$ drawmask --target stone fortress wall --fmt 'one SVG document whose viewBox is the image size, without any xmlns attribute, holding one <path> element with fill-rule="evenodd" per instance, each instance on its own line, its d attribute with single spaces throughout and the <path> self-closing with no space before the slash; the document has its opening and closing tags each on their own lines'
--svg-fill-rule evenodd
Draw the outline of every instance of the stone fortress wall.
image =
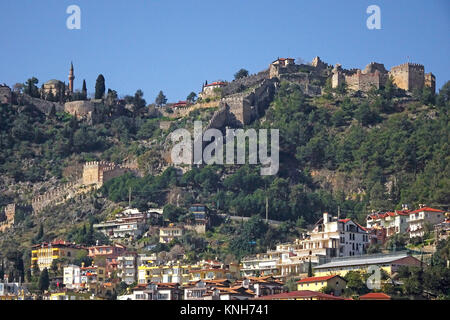
<svg viewBox="0 0 450 320">
<path fill-rule="evenodd" d="M 386 70 L 383 64 L 372 62 L 366 66 L 364 70 L 356 69 L 347 70 L 343 69 L 340 64 L 336 64 L 332 72 L 332 87 L 336 88 L 342 84 L 345 83 L 348 89 L 355 91 L 361 91 L 368 92 L 373 86 L 377 89 L 384 86 L 388 78 L 391 77 L 395 85 L 399 88 L 410 92 L 417 89 L 420 90 L 425 86 L 430 87 L 433 92 L 435 92 L 435 76 L 431 73 L 425 74 L 423 65 L 412 63 L 406 63 L 392 67 L 390 71 Z"/>
<path fill-rule="evenodd" d="M 222 97 L 230 95 L 239 93 L 251 87 L 256 86 L 266 79 L 269 79 L 269 68 L 256 74 L 250 75 L 246 77 L 228 82 L 226 86 L 222 88 Z"/>
<path fill-rule="evenodd" d="M 320 57 L 315 57 L 310 64 L 296 64 L 294 59 L 278 59 L 269 66 L 270 79 L 276 78 L 280 81 L 285 81 L 297 83 L 305 94 L 312 96 L 316 96 L 321 95 L 321 85 L 323 85 L 331 73 L 331 67 L 320 59 Z"/>
<path fill-rule="evenodd" d="M 32 206 L 34 213 L 40 213 L 44 208 L 60 204 L 78 195 L 100 187 L 107 181 L 111 180 L 112 178 L 120 176 L 127 172 L 134 170 L 137 170 L 137 164 L 133 162 L 127 162 L 121 165 L 104 161 L 96 162 L 88 162 L 84 164 L 82 176 L 74 181 L 64 184 L 46 192 L 44 194 L 37 196 L 32 199 Z"/>
<path fill-rule="evenodd" d="M 66 102 L 64 106 L 64 111 L 74 116 L 76 115 L 79 118 L 81 118 L 89 116 L 94 110 L 94 103 L 90 101 L 84 100 L 80 101 L 76 101 Z"/>
<path fill-rule="evenodd" d="M 62 185 L 54 189 L 48 191 L 41 195 L 37 196 L 32 199 L 32 204 L 33 212 L 37 213 L 41 212 L 44 208 L 57 205 L 66 201 L 71 198 L 72 198 L 76 195 L 78 190 L 81 185 L 81 180 L 70 182 Z"/>
<path fill-rule="evenodd" d="M 96 161 L 92 162 L 88 162 L 83 166 L 82 184 L 86 186 L 94 185 L 98 188 L 102 186 L 106 182 L 114 178 L 122 175 L 128 172 L 133 170 L 137 170 L 137 164 L 133 162 L 128 162 L 121 165 L 109 162 L 103 161 Z"/>
<path fill-rule="evenodd" d="M 14 220 L 16 209 L 16 204 L 8 204 L 5 208 L 4 210 L 6 218 L 4 221 L 0 222 L 0 232 L 3 232 L 14 225 Z"/>
<path fill-rule="evenodd" d="M 12 101 L 12 92 L 10 88 L 10 87 L 5 84 L 0 84 L 0 104 L 10 104 Z"/>
</svg>

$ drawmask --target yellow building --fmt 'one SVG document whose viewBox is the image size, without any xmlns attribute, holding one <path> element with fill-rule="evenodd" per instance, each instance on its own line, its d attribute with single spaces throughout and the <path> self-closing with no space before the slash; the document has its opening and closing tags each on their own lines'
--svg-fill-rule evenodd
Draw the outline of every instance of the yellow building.
<svg viewBox="0 0 450 320">
<path fill-rule="evenodd" d="M 316 276 L 339 275 L 343 277 L 350 271 L 355 271 L 367 273 L 369 267 L 374 266 L 378 267 L 389 275 L 391 275 L 397 271 L 400 266 L 420 266 L 420 260 L 409 255 L 405 251 L 404 253 L 364 255 L 359 257 L 343 258 L 335 259 L 330 262 L 314 267 L 314 272 Z"/>
<path fill-rule="evenodd" d="M 40 271 L 44 270 L 45 268 L 49 269 L 55 259 L 65 259 L 70 260 L 66 262 L 68 262 L 76 257 L 78 253 L 83 251 L 87 253 L 86 249 L 73 243 L 58 240 L 50 243 L 43 243 L 32 247 L 31 258 L 31 266 L 37 265 Z"/>
<path fill-rule="evenodd" d="M 190 275 L 190 281 L 209 280 L 223 279 L 227 279 L 231 278 L 231 274 L 230 271 L 223 269 L 211 268 L 207 268 L 205 269 L 192 269 L 189 271 Z"/>
<path fill-rule="evenodd" d="M 299 291 L 306 290 L 315 291 L 319 291 L 324 288 L 330 288 L 335 296 L 340 296 L 343 292 L 346 287 L 347 280 L 338 275 L 328 275 L 330 276 L 314 277 L 310 277 L 302 279 L 297 282 L 297 288 Z"/>
<path fill-rule="evenodd" d="M 189 282 L 191 277 L 189 271 L 192 266 L 188 265 L 177 264 L 177 265 L 148 266 L 144 265 L 138 267 L 138 284 L 155 283 L 174 283 L 185 284 Z"/>
</svg>

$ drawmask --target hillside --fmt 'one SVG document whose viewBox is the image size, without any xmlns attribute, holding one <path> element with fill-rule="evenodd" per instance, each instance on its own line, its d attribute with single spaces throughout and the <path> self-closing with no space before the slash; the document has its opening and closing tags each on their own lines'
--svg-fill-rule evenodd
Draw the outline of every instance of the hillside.
<svg viewBox="0 0 450 320">
<path fill-rule="evenodd" d="M 130 110 L 103 103 L 96 107 L 91 121 L 85 121 L 62 111 L 43 112 L 31 103 L 21 105 L 3 104 L 0 109 L 0 174 L 0 209 L 10 203 L 29 203 L 33 197 L 80 177 L 83 162 L 101 160 L 121 163 L 132 160 L 139 164 L 139 175 L 127 174 L 109 181 L 99 190 L 86 193 L 58 206 L 47 208 L 38 214 L 26 212 L 16 214 L 15 226 L 0 235 L 0 251 L 18 250 L 26 255 L 32 243 L 60 238 L 73 241 L 81 228 L 102 220 L 116 209 L 127 206 L 132 189 L 132 206 L 142 209 L 172 205 L 169 220 L 174 222 L 188 219 L 187 208 L 193 203 L 205 203 L 216 212 L 247 217 L 256 216 L 265 217 L 267 197 L 269 219 L 286 222 L 280 227 L 286 232 L 278 232 L 253 218 L 241 228 L 237 225 L 216 223 L 216 227 L 204 237 L 194 236 L 183 246 L 192 248 L 192 254 L 208 257 L 231 255 L 231 259 L 272 246 L 276 243 L 293 238 L 307 226 L 316 222 L 323 212 L 340 213 L 341 217 L 353 218 L 363 224 L 369 211 L 400 209 L 404 203 L 414 207 L 420 204 L 447 208 L 450 188 L 448 109 L 450 105 L 450 83 L 446 84 L 435 97 L 425 90 L 411 94 L 390 85 L 363 93 L 350 91 L 344 86 L 334 89 L 327 83 L 316 81 L 322 88 L 322 94 L 310 94 L 298 82 L 282 80 L 274 86 L 275 91 L 258 92 L 262 82 L 258 79 L 243 86 L 234 85 L 225 96 L 253 94 L 254 104 L 261 107 L 252 116 L 252 121 L 242 121 L 244 129 L 275 128 L 280 130 L 280 170 L 276 176 L 260 176 L 258 166 L 244 165 L 204 166 L 188 170 L 180 176 L 180 171 L 168 165 L 169 134 L 179 127 L 191 129 L 195 120 L 209 121 L 221 111 L 220 107 L 197 108 L 185 117 L 171 117 L 167 110 L 155 106 Z M 242 239 L 257 239 L 257 248 L 242 247 Z M 218 129 L 232 124 L 223 120 Z M 40 227 L 46 230 L 45 235 L 38 236 Z M 108 241 L 97 234 L 96 240 Z M 219 244 L 231 240 L 225 247 Z M 142 241 L 155 241 L 151 237 Z"/>
</svg>

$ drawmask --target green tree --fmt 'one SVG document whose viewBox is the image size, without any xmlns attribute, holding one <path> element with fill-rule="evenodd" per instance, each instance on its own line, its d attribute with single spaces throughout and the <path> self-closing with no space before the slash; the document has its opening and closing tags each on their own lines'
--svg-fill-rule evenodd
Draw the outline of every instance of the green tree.
<svg viewBox="0 0 450 320">
<path fill-rule="evenodd" d="M 105 85 L 105 79 L 103 75 L 101 73 L 96 80 L 95 91 L 95 99 L 102 99 L 105 93 L 106 88 Z"/>
<path fill-rule="evenodd" d="M 41 272 L 38 283 L 38 289 L 42 292 L 48 290 L 50 282 L 49 276 L 47 268 L 43 268 L 45 269 Z"/>
<path fill-rule="evenodd" d="M 167 103 L 167 99 L 163 92 L 164 91 L 160 91 L 158 95 L 155 100 L 155 104 L 160 107 L 161 107 Z"/>
<path fill-rule="evenodd" d="M 392 77 L 390 75 L 386 81 L 384 86 L 383 95 L 385 98 L 389 100 L 393 98 L 395 94 L 395 88 Z"/>
<path fill-rule="evenodd" d="M 239 79 L 243 78 L 248 76 L 249 74 L 248 70 L 241 68 L 243 69 L 241 69 L 237 72 L 235 73 L 234 77 L 236 80 Z"/>
<path fill-rule="evenodd" d="M 133 104 L 134 106 L 134 112 L 136 113 L 146 106 L 146 102 L 145 99 L 143 99 L 144 94 L 142 90 L 138 89 L 140 90 L 137 90 L 134 96 Z"/>
<path fill-rule="evenodd" d="M 178 218 L 186 213 L 182 208 L 175 206 L 171 204 L 168 204 L 164 206 L 163 211 L 163 217 L 168 220 L 172 222 L 174 222 L 178 221 Z"/>
<path fill-rule="evenodd" d="M 312 265 L 311 258 L 310 256 L 308 267 L 308 277 L 313 277 L 314 273 L 313 275 L 313 270 Z"/>
<path fill-rule="evenodd" d="M 82 94 L 83 100 L 86 100 L 87 98 L 87 91 L 86 80 L 84 79 L 83 78 L 82 91 L 81 90 Z"/>
<path fill-rule="evenodd" d="M 37 85 L 39 81 L 37 78 L 33 77 L 29 79 L 28 79 L 24 85 L 24 93 L 37 98 L 39 97 L 39 90 L 37 86 L 35 85 Z"/>
<path fill-rule="evenodd" d="M 195 102 L 197 98 L 197 94 L 195 92 L 191 92 L 187 97 L 188 98 L 186 98 L 188 102 L 193 103 Z"/>
<path fill-rule="evenodd" d="M 345 292 L 347 296 L 354 295 L 361 295 L 366 293 L 369 291 L 367 287 L 365 282 L 366 278 L 361 272 L 355 271 L 349 271 L 344 277 L 347 282 L 347 287 L 345 290 Z"/>
</svg>

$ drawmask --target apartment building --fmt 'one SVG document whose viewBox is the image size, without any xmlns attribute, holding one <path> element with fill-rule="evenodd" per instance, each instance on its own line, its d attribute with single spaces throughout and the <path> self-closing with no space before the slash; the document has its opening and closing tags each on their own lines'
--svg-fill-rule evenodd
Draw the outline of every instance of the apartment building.
<svg viewBox="0 0 450 320">
<path fill-rule="evenodd" d="M 44 243 L 36 245 L 32 247 L 31 256 L 31 268 L 36 264 L 41 272 L 45 268 L 49 269 L 51 266 L 54 260 L 65 258 L 70 261 L 76 257 L 78 253 L 87 251 L 87 249 L 74 243 L 72 243 L 60 240 L 56 240 L 49 243 Z"/>
<path fill-rule="evenodd" d="M 120 279 L 129 285 L 137 281 L 137 255 L 132 253 L 128 253 L 128 254 L 120 256 L 117 259 L 118 264 L 117 271 L 118 269 L 117 275 Z"/>
<path fill-rule="evenodd" d="M 446 220 L 445 212 L 441 210 L 423 206 L 420 208 L 409 213 L 408 228 L 407 230 L 409 233 L 410 238 L 419 237 L 423 237 L 428 228 L 427 225 L 430 226 L 430 232 L 435 225 L 441 223 Z"/>
<path fill-rule="evenodd" d="M 266 252 L 242 258 L 242 263 L 241 274 L 243 277 L 250 276 L 266 276 L 271 275 L 277 277 L 285 277 L 291 275 L 298 275 L 306 272 L 310 261 L 313 266 L 322 263 L 328 259 L 335 257 L 357 256 L 364 254 L 369 242 L 369 234 L 365 228 L 354 222 L 350 219 L 340 219 L 333 217 L 328 213 L 324 213 L 322 218 L 316 224 L 311 232 L 310 232 L 301 239 L 297 239 L 292 243 L 278 244 L 275 250 L 270 250 Z"/>
<path fill-rule="evenodd" d="M 180 238 L 183 234 L 183 227 L 169 226 L 170 227 L 160 228 L 160 238 L 159 242 L 165 244 L 169 243 L 173 240 L 177 238 Z"/>
</svg>

